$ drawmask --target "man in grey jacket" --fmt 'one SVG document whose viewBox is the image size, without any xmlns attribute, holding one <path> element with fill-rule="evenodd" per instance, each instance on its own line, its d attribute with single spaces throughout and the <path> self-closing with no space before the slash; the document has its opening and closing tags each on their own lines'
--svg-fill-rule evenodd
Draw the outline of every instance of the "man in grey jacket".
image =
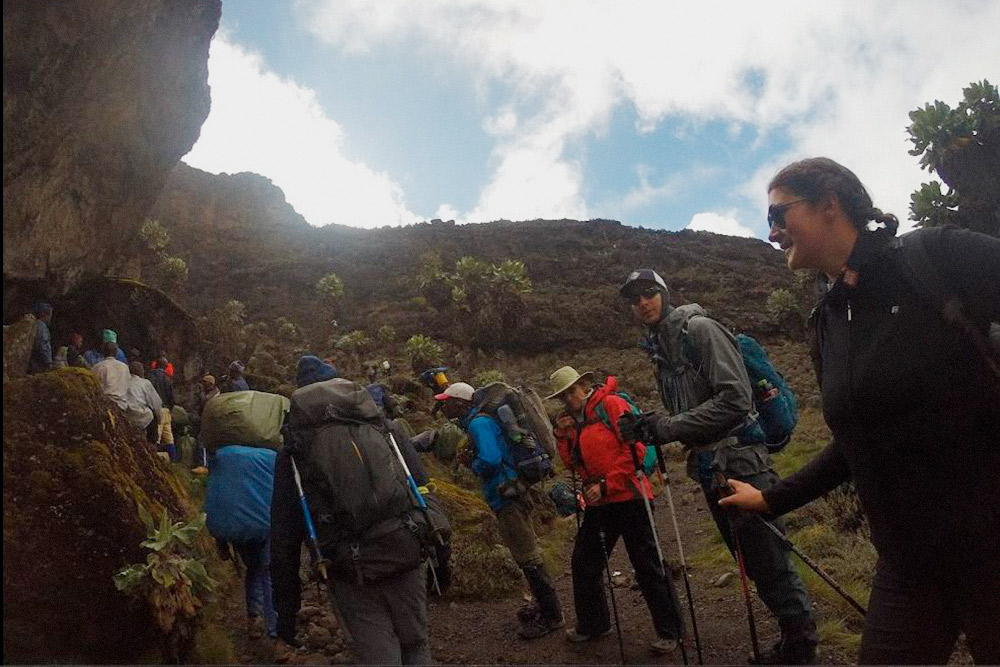
<svg viewBox="0 0 1000 667">
<path fill-rule="evenodd" d="M 755 583 L 761 599 L 779 621 L 782 636 L 772 650 L 762 655 L 762 664 L 808 664 L 813 661 L 818 640 L 809 597 L 793 565 L 789 550 L 760 523 L 727 516 L 718 505 L 719 493 L 713 482 L 714 473 L 748 482 L 758 488 L 768 488 L 780 479 L 772 469 L 767 448 L 763 443 L 740 446 L 735 433 L 755 419 L 750 384 L 739 347 L 733 335 L 695 303 L 671 308 L 667 284 L 654 270 L 642 269 L 632 272 L 620 290 L 620 295 L 629 301 L 634 315 L 647 329 L 642 345 L 655 365 L 655 375 L 661 399 L 668 413 L 647 415 L 621 424 L 622 436 L 642 441 L 649 437 L 661 443 L 680 441 L 688 450 L 687 473 L 702 486 L 713 518 L 731 551 L 734 547 L 730 527 L 735 525 L 748 574 Z"/>
</svg>

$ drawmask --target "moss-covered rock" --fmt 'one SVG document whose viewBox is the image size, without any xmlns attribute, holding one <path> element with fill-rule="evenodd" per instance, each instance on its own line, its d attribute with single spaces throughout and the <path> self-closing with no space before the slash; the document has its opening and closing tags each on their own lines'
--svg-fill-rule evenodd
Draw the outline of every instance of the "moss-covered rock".
<svg viewBox="0 0 1000 667">
<path fill-rule="evenodd" d="M 524 586 L 521 572 L 500 538 L 496 517 L 482 499 L 480 494 L 465 489 L 434 474 L 433 464 L 429 471 L 434 479 L 436 492 L 452 525 L 453 533 L 451 542 L 453 579 L 449 595 L 490 599 L 512 595 L 522 590 Z"/>
<path fill-rule="evenodd" d="M 165 507 L 173 519 L 194 517 L 194 511 L 183 484 L 102 392 L 95 376 L 88 370 L 70 368 L 12 381 L 4 384 L 3 443 L 4 660 L 12 662 L 129 663 L 156 653 L 161 643 L 147 609 L 116 591 L 111 578 L 120 567 L 146 559 L 139 545 L 147 533 L 137 513 L 137 502 L 157 517 Z"/>
</svg>

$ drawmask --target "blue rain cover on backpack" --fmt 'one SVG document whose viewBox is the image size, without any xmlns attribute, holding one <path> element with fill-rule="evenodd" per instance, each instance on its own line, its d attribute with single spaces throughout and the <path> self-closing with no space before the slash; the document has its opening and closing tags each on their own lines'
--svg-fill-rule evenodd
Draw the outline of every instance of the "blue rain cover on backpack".
<svg viewBox="0 0 1000 667">
<path fill-rule="evenodd" d="M 384 411 L 386 406 L 386 387 L 379 383 L 372 383 L 365 387 L 378 407 Z"/>
<path fill-rule="evenodd" d="M 205 494 L 204 509 L 207 516 L 206 523 L 209 533 L 217 539 L 235 543 L 262 541 L 268 537 L 270 532 L 270 508 L 273 489 L 276 452 L 270 449 L 230 445 L 218 449 L 213 456 Z"/>
<path fill-rule="evenodd" d="M 736 337 L 750 381 L 754 407 L 759 416 L 756 422 L 745 427 L 738 435 L 740 444 L 748 444 L 764 442 L 771 453 L 780 452 L 787 444 L 797 423 L 797 404 L 794 394 L 780 373 L 775 369 L 762 346 L 753 337 L 739 333 Z"/>
</svg>

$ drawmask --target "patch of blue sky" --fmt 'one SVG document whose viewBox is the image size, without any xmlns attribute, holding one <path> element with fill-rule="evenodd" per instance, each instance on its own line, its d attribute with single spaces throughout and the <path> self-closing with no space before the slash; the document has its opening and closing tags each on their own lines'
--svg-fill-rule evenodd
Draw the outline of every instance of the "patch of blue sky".
<svg viewBox="0 0 1000 667">
<path fill-rule="evenodd" d="M 759 234 L 765 228 L 748 217 L 757 215 L 751 201 L 747 202 L 740 188 L 753 174 L 760 164 L 789 148 L 790 139 L 778 129 L 762 136 L 754 126 L 719 120 L 704 121 L 681 116 L 669 116 L 661 120 L 652 131 L 640 132 L 637 115 L 633 107 L 622 107 L 615 114 L 606 133 L 577 148 L 585 168 L 584 189 L 586 199 L 595 216 L 620 220 L 629 225 L 672 230 L 684 228 L 696 213 L 736 211 L 749 227 Z"/>
<path fill-rule="evenodd" d="M 224 4 L 222 26 L 236 43 L 263 56 L 267 69 L 314 91 L 326 115 L 340 125 L 344 132 L 343 156 L 386 174 L 404 189 L 408 208 L 421 216 L 433 217 L 439 205 L 446 203 L 460 211 L 470 210 L 478 199 L 478 185 L 488 180 L 493 139 L 483 132 L 484 101 L 467 77 L 449 69 L 445 62 L 429 68 L 424 58 L 414 56 L 413 47 L 405 43 L 380 48 L 376 56 L 371 54 L 346 54 L 322 43 L 302 26 L 293 4 L 268 0 L 241 0 Z"/>
</svg>

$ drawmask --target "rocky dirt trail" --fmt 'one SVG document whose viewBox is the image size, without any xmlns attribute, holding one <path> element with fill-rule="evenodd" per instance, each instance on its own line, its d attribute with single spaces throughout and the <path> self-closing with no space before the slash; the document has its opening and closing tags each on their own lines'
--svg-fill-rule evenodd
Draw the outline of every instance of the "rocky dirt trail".
<svg viewBox="0 0 1000 667">
<path fill-rule="evenodd" d="M 615 632 L 591 643 L 571 644 L 565 640 L 562 630 L 532 642 L 517 639 L 515 611 L 524 601 L 514 598 L 492 601 L 475 601 L 431 598 L 429 608 L 431 654 L 441 664 L 617 664 L 621 660 Z M 730 561 L 719 565 L 688 564 L 705 664 L 747 664 L 751 649 L 745 606 L 736 565 Z M 332 613 L 320 601 L 314 584 L 305 588 L 299 635 L 303 645 L 299 650 L 275 652 L 273 643 L 265 639 L 249 639 L 244 627 L 235 628 L 239 660 L 245 664 L 340 664 L 350 659 Z M 681 649 L 665 656 L 654 656 L 647 646 L 655 638 L 647 608 L 634 581 L 623 543 L 619 543 L 610 561 L 624 644 L 625 661 L 629 664 L 682 664 Z M 680 462 L 673 461 L 669 477 L 687 558 L 705 549 L 713 547 L 715 530 L 699 488 L 684 476 Z M 677 561 L 677 547 L 665 494 L 661 494 L 654 517 L 667 560 Z M 754 595 L 754 613 L 763 650 L 777 637 L 777 625 Z M 572 586 L 567 552 L 563 570 L 557 573 L 556 584 L 567 615 L 567 625 L 573 624 Z M 840 648 L 821 645 L 818 658 L 822 664 L 848 664 L 855 658 Z M 682 578 L 674 580 L 681 597 L 688 634 L 686 646 L 690 664 L 697 662 Z M 238 598 L 232 602 L 232 618 L 242 619 L 242 601 Z M 817 611 L 820 617 L 838 612 L 820 602 Z"/>
</svg>

